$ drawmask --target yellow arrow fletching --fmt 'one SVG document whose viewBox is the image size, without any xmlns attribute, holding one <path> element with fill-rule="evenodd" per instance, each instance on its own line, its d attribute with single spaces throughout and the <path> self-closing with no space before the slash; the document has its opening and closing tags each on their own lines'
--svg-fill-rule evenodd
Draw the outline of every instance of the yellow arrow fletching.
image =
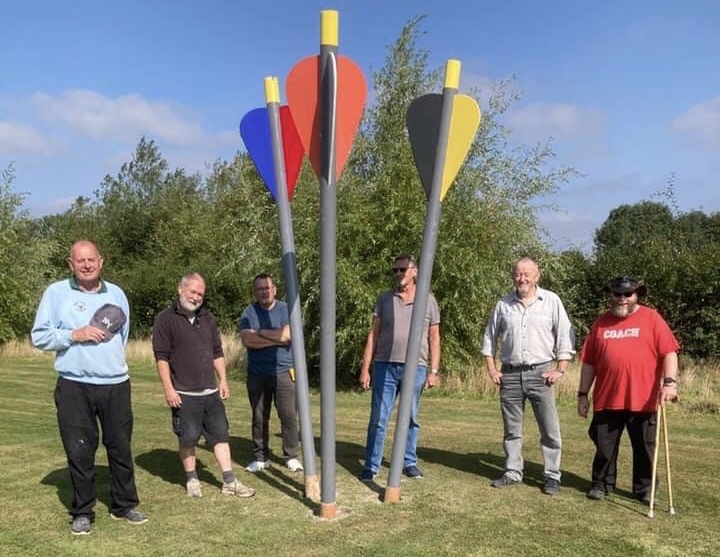
<svg viewBox="0 0 720 557">
<path fill-rule="evenodd" d="M 472 144 L 480 122 L 481 114 L 480 109 L 475 99 L 469 96 L 456 94 L 453 99 L 453 106 L 451 116 L 447 150 L 440 197 L 442 201 L 459 171 Z"/>
</svg>

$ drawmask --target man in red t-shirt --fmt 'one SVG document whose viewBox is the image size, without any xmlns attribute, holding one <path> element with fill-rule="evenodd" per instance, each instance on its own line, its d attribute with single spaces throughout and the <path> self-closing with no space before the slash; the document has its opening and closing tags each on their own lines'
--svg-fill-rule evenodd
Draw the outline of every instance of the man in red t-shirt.
<svg viewBox="0 0 720 557">
<path fill-rule="evenodd" d="M 597 450 L 592 465 L 592 485 L 586 496 L 594 500 L 601 500 L 614 489 L 617 475 L 617 458 L 622 430 L 627 428 L 633 451 L 633 497 L 648 503 L 652 477 L 652 460 L 654 451 L 658 403 L 677 400 L 678 342 L 667 324 L 657 311 L 638 303 L 638 298 L 646 294 L 646 287 L 635 279 L 628 277 L 618 277 L 609 282 L 610 309 L 595 321 L 585 342 L 580 357 L 582 365 L 578 397 L 578 414 L 585 419 L 589 409 L 588 393 L 594 381 L 593 400 L 593 415 L 588 432 Z"/>
</svg>

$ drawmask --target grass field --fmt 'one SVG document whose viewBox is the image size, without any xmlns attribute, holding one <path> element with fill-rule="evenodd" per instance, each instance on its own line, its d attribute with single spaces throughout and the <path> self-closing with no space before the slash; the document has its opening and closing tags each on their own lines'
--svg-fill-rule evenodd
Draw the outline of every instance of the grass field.
<svg viewBox="0 0 720 557">
<path fill-rule="evenodd" d="M 526 417 L 526 476 L 524 485 L 502 490 L 491 489 L 488 482 L 502 472 L 501 420 L 496 396 L 462 396 L 437 389 L 424 395 L 421 411 L 420 465 L 426 476 L 423 480 L 402 479 L 400 503 L 383 503 L 381 498 L 388 475 L 385 467 L 376 484 L 363 484 L 355 478 L 360 470 L 370 395 L 347 391 L 337 395 L 336 519 L 326 520 L 318 517 L 318 505 L 302 497 L 303 477 L 278 466 L 253 476 L 242 469 L 249 459 L 249 411 L 243 384 L 237 377 L 231 381 L 232 396 L 227 404 L 231 427 L 233 457 L 239 479 L 257 489 L 257 495 L 249 500 L 226 498 L 219 493 L 220 477 L 210 451 L 199 449 L 199 475 L 204 487 L 202 499 L 187 499 L 167 409 L 151 361 L 135 354 L 131 368 L 135 417 L 134 452 L 141 508 L 151 519 L 141 527 L 110 520 L 108 512 L 108 472 L 102 446 L 99 452 L 97 519 L 91 536 L 72 537 L 67 509 L 72 494 L 56 426 L 52 396 L 55 379 L 50 355 L 4 355 L 0 358 L 0 552 L 13 556 L 117 555 L 178 556 L 200 555 L 357 556 L 713 556 L 720 553 L 720 480 L 716 471 L 720 456 L 720 418 L 715 401 L 696 393 L 668 409 L 675 516 L 668 515 L 664 465 L 660 467 L 661 482 L 655 519 L 646 518 L 647 508 L 630 498 L 630 448 L 626 438 L 621 449 L 618 492 L 602 503 L 585 499 L 593 448 L 586 434 L 587 422 L 576 416 L 574 397 L 564 394 L 559 400 L 564 441 L 562 494 L 553 498 L 539 493 L 542 463 L 533 417 Z M 319 394 L 313 393 L 312 406 L 316 443 L 319 448 Z M 272 449 L 279 451 L 277 419 L 273 416 Z M 705 380 L 696 374 L 694 391 L 701 391 Z M 574 369 L 564 381 L 577 382 Z M 392 434 L 385 445 L 389 458 Z"/>
</svg>

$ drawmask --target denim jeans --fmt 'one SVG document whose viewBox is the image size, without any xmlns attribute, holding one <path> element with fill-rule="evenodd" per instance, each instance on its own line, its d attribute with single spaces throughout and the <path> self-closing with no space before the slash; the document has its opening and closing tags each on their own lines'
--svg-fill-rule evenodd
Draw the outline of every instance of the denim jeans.
<svg viewBox="0 0 720 557">
<path fill-rule="evenodd" d="M 504 449 L 506 457 L 506 474 L 513 479 L 522 480 L 524 463 L 522 454 L 523 434 L 523 420 L 526 399 L 530 401 L 539 430 L 544 463 L 544 478 L 560 480 L 561 448 L 561 438 L 558 413 L 555 403 L 555 396 L 553 386 L 547 384 L 542 375 L 550 369 L 550 364 L 533 369 L 512 371 L 503 366 L 500 394 L 500 401 L 504 427 Z"/>
<path fill-rule="evenodd" d="M 371 410 L 367 435 L 365 469 L 377 473 L 381 465 L 384 449 L 384 444 L 390 415 L 401 390 L 405 364 L 386 362 L 374 362 L 371 383 L 372 389 Z M 426 379 L 427 367 L 418 365 L 413 396 L 412 406 L 405 451 L 403 468 L 417 464 L 417 444 L 420 426 L 417 420 L 420 398 Z"/>
</svg>

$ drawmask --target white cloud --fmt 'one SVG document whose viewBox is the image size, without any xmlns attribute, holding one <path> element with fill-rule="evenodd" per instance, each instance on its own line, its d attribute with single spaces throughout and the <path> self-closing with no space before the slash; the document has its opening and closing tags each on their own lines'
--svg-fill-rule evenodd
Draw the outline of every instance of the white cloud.
<svg viewBox="0 0 720 557">
<path fill-rule="evenodd" d="M 691 107 L 672 120 L 671 125 L 671 130 L 677 132 L 685 133 L 702 141 L 712 150 L 720 149 L 720 96 L 715 97 L 701 102 Z"/>
<path fill-rule="evenodd" d="M 549 137 L 559 140 L 574 139 L 591 139 L 596 138 L 604 132 L 604 118 L 600 112 L 592 109 L 584 109 L 570 104 L 537 102 L 509 111 L 507 118 L 507 123 L 519 137 L 527 141 L 543 141 Z"/>
<path fill-rule="evenodd" d="M 556 250 L 561 250 L 577 248 L 587 253 L 591 253 L 594 233 L 600 223 L 597 218 L 587 213 L 561 210 L 539 212 L 539 222 L 546 232 L 545 240 Z"/>
<path fill-rule="evenodd" d="M 210 137 L 210 141 L 212 145 L 219 147 L 236 148 L 234 149 L 240 150 L 244 148 L 244 144 L 238 131 L 232 131 L 228 130 L 218 132 Z"/>
<path fill-rule="evenodd" d="M 42 117 L 47 120 L 61 122 L 80 133 L 93 139 L 123 140 L 136 141 L 140 136 L 145 135 L 177 145 L 187 145 L 203 141 L 203 129 L 195 119 L 190 117 L 178 106 L 163 102 L 147 100 L 136 94 L 110 98 L 94 91 L 86 90 L 69 90 L 58 96 L 53 96 L 43 93 L 34 94 L 33 102 Z"/>
<path fill-rule="evenodd" d="M 482 110 L 486 110 L 489 104 L 490 99 L 499 97 L 510 100 L 521 93 L 515 76 L 509 75 L 502 77 L 490 77 L 486 71 L 484 71 L 486 65 L 482 60 L 478 61 L 471 60 L 467 63 L 463 62 L 463 69 L 460 81 L 460 92 L 468 94 L 471 89 L 480 94 L 476 97 L 480 105 Z"/>
<path fill-rule="evenodd" d="M 40 217 L 44 215 L 62 213 L 68 209 L 76 201 L 77 197 L 69 197 L 53 198 L 49 196 L 41 196 L 38 201 L 31 198 L 26 199 L 24 205 L 32 218 Z"/>
<path fill-rule="evenodd" d="M 59 151 L 59 146 L 56 141 L 48 138 L 33 128 L 23 124 L 0 122 L 0 155 L 34 154 L 49 155 Z"/>
</svg>

